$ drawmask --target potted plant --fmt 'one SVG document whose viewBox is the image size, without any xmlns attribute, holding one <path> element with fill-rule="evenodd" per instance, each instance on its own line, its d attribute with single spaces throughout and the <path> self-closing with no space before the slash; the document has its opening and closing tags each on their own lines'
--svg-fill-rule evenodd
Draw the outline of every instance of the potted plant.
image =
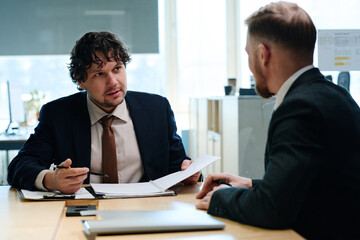
<svg viewBox="0 0 360 240">
<path fill-rule="evenodd" d="M 25 108 L 27 119 L 27 125 L 30 126 L 34 125 L 37 121 L 39 116 L 39 112 L 43 103 L 44 97 L 45 99 L 45 94 L 40 93 L 38 90 L 33 90 L 35 91 L 30 92 L 31 97 L 30 100 L 26 101 L 25 102 Z"/>
</svg>

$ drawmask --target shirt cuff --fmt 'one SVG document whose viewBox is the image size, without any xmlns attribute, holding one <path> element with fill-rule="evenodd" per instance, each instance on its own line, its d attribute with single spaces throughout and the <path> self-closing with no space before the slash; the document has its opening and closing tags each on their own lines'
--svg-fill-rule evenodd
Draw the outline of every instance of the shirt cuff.
<svg viewBox="0 0 360 240">
<path fill-rule="evenodd" d="M 47 191 L 49 191 L 44 187 L 43 182 L 43 181 L 45 174 L 49 171 L 51 170 L 42 170 L 38 175 L 35 181 L 35 187 L 40 190 Z"/>
</svg>

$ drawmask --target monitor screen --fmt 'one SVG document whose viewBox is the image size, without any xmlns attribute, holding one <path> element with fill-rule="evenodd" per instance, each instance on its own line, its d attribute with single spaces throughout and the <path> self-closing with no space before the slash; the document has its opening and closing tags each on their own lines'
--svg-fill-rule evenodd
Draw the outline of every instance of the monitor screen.
<svg viewBox="0 0 360 240">
<path fill-rule="evenodd" d="M 25 115 L 24 104 L 21 98 L 22 92 L 21 86 L 20 84 L 15 82 L 7 81 L 8 98 L 9 114 L 9 125 L 7 130 L 8 132 L 12 130 L 11 128 L 13 124 L 15 126 L 13 127 L 18 127 L 19 123 L 25 122 Z"/>
</svg>

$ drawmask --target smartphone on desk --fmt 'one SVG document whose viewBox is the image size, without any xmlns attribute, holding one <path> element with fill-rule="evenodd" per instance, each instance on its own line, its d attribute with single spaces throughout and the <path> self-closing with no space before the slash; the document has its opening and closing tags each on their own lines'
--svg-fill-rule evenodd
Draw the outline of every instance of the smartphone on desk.
<svg viewBox="0 0 360 240">
<path fill-rule="evenodd" d="M 83 211 L 92 210 L 96 210 L 96 205 L 80 205 L 76 206 L 68 206 L 66 212 L 66 216 L 81 216 L 80 212 Z M 90 216 L 89 214 L 88 216 Z"/>
</svg>

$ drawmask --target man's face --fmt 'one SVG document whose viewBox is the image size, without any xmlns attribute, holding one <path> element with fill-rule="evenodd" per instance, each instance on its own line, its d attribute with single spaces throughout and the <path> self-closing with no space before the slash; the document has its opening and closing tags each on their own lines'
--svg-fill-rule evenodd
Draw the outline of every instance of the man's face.
<svg viewBox="0 0 360 240">
<path fill-rule="evenodd" d="M 248 35 L 247 40 L 246 47 L 245 49 L 248 54 L 248 62 L 250 70 L 253 73 L 255 81 L 255 89 L 258 94 L 262 97 L 264 98 L 268 98 L 272 96 L 273 95 L 269 90 L 267 86 L 267 81 L 266 77 L 263 73 L 260 64 L 260 54 L 259 52 L 260 50 L 258 46 L 260 44 Z"/>
<path fill-rule="evenodd" d="M 92 65 L 87 71 L 87 79 L 83 82 L 78 82 L 82 89 L 86 90 L 90 98 L 95 104 L 106 112 L 110 113 L 122 102 L 125 96 L 127 88 L 127 83 L 126 70 L 124 65 L 122 62 L 116 63 L 113 58 L 109 63 L 106 59 L 103 54 L 97 52 L 96 54 L 103 62 L 102 68 L 98 68 L 99 64 L 93 63 Z"/>
</svg>

